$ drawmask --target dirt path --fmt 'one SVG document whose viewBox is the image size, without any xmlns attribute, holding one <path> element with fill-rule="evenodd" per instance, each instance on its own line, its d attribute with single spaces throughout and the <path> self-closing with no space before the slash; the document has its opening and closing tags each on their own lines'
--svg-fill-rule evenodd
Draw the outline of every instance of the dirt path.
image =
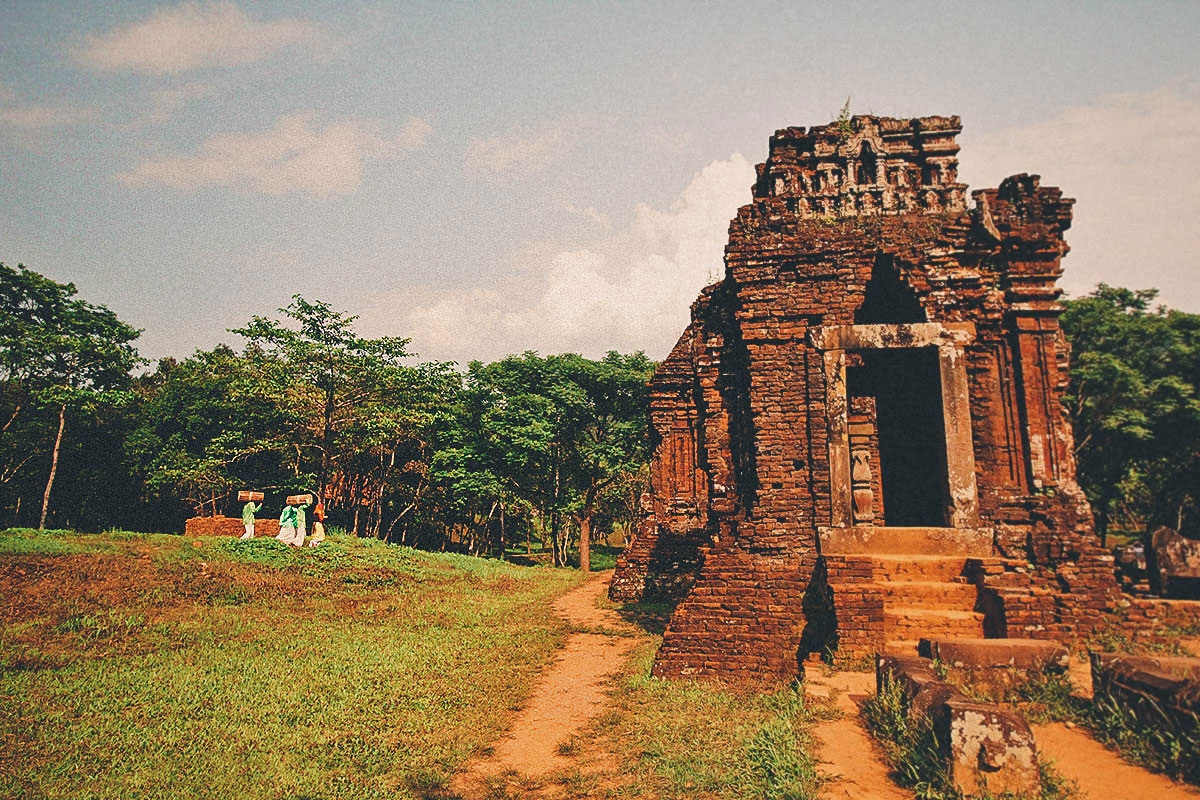
<svg viewBox="0 0 1200 800">
<path fill-rule="evenodd" d="M 1032 725 L 1040 753 L 1054 761 L 1055 766 L 1062 775 L 1078 783 L 1081 796 L 1093 800 L 1198 800 L 1200 791 L 1126 762 L 1084 732 L 1057 724 Z"/>
<path fill-rule="evenodd" d="M 570 766 L 571 762 L 558 749 L 602 713 L 605 700 L 605 679 L 620 669 L 634 644 L 634 638 L 615 634 L 631 632 L 631 628 L 614 611 L 597 607 L 597 602 L 607 591 L 610 574 L 605 572 L 562 597 L 554 605 L 555 612 L 574 625 L 596 631 L 572 633 L 553 662 L 542 675 L 529 701 L 519 714 L 511 729 L 497 744 L 490 756 L 472 761 L 454 781 L 453 790 L 466 799 L 492 797 L 491 783 L 514 783 L 521 787 L 531 787 L 548 774 Z"/>
<path fill-rule="evenodd" d="M 1093 800 L 1141 800 L 1148 798 L 1167 800 L 1200 800 L 1200 791 L 1129 763 L 1094 739 L 1084 730 L 1059 723 L 1032 726 L 1040 755 L 1052 760 L 1060 773 L 1078 784 L 1081 797 Z M 1073 656 L 1068 673 L 1077 695 L 1091 698 L 1093 693 L 1089 660 L 1085 657 Z"/>
<path fill-rule="evenodd" d="M 873 745 L 872 739 L 859 722 L 858 705 L 873 693 L 875 677 L 872 673 L 839 672 L 827 677 L 811 670 L 805 682 L 809 696 L 816 698 L 834 697 L 836 707 L 843 712 L 840 718 L 821 723 L 813 730 L 818 742 L 816 755 L 821 772 L 830 778 L 822 790 L 822 797 L 831 800 L 912 800 L 912 793 L 898 786 L 889 776 L 889 768 Z"/>
</svg>

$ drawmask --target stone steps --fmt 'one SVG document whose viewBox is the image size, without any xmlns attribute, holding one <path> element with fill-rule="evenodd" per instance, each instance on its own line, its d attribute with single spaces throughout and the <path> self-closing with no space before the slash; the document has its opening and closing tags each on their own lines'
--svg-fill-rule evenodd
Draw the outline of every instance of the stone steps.
<svg viewBox="0 0 1200 800">
<path fill-rule="evenodd" d="M 929 556 L 872 556 L 873 576 L 877 583 L 900 581 L 928 582 L 933 581 L 950 583 L 959 581 L 967 560 L 961 557 Z"/>
<path fill-rule="evenodd" d="M 926 609 L 960 610 L 973 611 L 977 596 L 976 586 L 963 582 L 925 581 L 891 581 L 877 584 L 884 596 L 885 607 L 916 607 Z"/>
<path fill-rule="evenodd" d="M 908 555 L 873 557 L 873 576 L 884 597 L 884 630 L 887 652 L 914 654 L 918 639 L 932 637 L 983 637 L 983 614 L 976 612 L 977 588 L 961 576 L 967 560 L 959 556 Z"/>
<path fill-rule="evenodd" d="M 983 638 L 983 614 L 969 610 L 936 609 L 909 607 L 884 607 L 884 635 L 889 645 L 894 642 L 940 637 L 966 637 Z"/>
</svg>

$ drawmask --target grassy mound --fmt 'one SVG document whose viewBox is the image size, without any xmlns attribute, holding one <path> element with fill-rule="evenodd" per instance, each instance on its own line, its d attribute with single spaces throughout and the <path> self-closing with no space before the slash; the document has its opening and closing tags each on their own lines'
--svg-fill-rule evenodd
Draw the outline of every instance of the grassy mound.
<svg viewBox="0 0 1200 800">
<path fill-rule="evenodd" d="M 438 795 L 466 757 L 497 738 L 566 629 L 549 611 L 550 601 L 580 580 L 578 573 L 420 551 L 336 536 L 321 547 L 293 550 L 269 538 L 246 541 L 111 532 L 103 535 L 16 530 L 0 533 L 0 738 L 0 796 L 95 797 L 381 798 Z"/>
</svg>

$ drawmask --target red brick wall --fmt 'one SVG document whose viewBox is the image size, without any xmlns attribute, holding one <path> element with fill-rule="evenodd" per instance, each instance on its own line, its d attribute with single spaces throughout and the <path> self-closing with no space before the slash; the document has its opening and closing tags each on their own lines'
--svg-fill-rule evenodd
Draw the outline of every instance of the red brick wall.
<svg viewBox="0 0 1200 800">
<path fill-rule="evenodd" d="M 185 535 L 192 536 L 241 536 L 246 532 L 241 518 L 203 516 L 190 518 L 185 522 Z M 275 519 L 257 519 L 255 523 L 255 538 L 265 536 L 273 537 L 279 533 L 279 521 Z"/>
</svg>

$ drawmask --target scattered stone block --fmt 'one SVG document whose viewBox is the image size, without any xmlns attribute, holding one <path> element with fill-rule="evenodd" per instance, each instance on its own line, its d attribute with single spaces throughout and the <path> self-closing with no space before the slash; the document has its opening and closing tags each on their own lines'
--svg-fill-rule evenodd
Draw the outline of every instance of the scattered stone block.
<svg viewBox="0 0 1200 800">
<path fill-rule="evenodd" d="M 963 638 L 946 639 L 927 638 L 920 640 L 919 649 L 921 655 L 937 660 L 948 668 L 971 670 L 992 669 L 1005 669 L 1022 672 L 1046 672 L 1063 673 L 1068 669 L 1070 658 L 1068 649 L 1057 642 L 1047 640 Z"/>
<path fill-rule="evenodd" d="M 1173 597 L 1200 597 L 1200 541 L 1190 539 L 1163 525 L 1150 535 L 1150 546 L 1146 552 L 1149 573 L 1152 585 L 1159 593 Z"/>
<path fill-rule="evenodd" d="M 882 689 L 894 682 L 900 685 L 909 701 L 910 717 L 926 716 L 932 720 L 955 786 L 966 795 L 1036 794 L 1040 784 L 1040 769 L 1033 732 L 1020 712 L 989 703 L 981 703 L 968 699 L 952 684 L 941 680 L 929 659 L 921 657 L 879 655 L 877 659 L 877 688 Z"/>
<path fill-rule="evenodd" d="M 1200 713 L 1200 657 L 1137 656 L 1115 653 L 1092 652 L 1090 656 L 1095 697 L 1105 696 L 1131 711 L 1148 725 L 1167 725 L 1186 730 L 1195 725 L 1196 715 Z"/>
<path fill-rule="evenodd" d="M 1040 782 L 1040 770 L 1033 733 L 1026 719 L 1018 712 L 993 704 L 951 699 L 946 702 L 950 766 L 953 783 L 967 796 L 982 795 L 1025 794 L 1036 797 Z"/>
</svg>

